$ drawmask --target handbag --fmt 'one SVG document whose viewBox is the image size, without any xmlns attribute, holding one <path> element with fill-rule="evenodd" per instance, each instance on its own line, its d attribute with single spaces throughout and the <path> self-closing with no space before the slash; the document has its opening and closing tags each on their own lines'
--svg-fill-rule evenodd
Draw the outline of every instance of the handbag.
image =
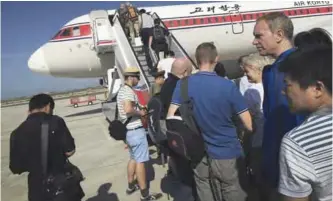
<svg viewBox="0 0 333 201">
<path fill-rule="evenodd" d="M 48 149 L 49 124 L 45 122 L 42 124 L 41 141 L 41 159 L 42 163 L 43 185 L 43 189 L 45 200 L 50 201 L 69 201 L 75 199 L 81 199 L 85 195 L 79 183 L 84 180 L 83 174 L 78 167 L 69 162 L 68 158 L 64 166 L 64 171 L 55 175 L 47 173 Z"/>
<path fill-rule="evenodd" d="M 116 140 L 117 141 L 121 141 L 119 140 L 125 141 L 126 139 L 127 128 L 126 127 L 127 125 L 130 121 L 132 117 L 130 117 L 123 123 L 119 120 L 118 119 L 118 104 L 116 104 L 116 107 L 115 116 L 114 120 L 110 122 L 107 118 L 108 123 L 109 121 L 109 126 L 108 128 L 110 136 Z"/>
</svg>

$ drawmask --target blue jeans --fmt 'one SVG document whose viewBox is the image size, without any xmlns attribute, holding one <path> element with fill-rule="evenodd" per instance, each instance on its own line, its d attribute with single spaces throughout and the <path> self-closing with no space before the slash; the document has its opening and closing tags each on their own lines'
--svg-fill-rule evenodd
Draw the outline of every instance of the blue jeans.
<svg viewBox="0 0 333 201">
<path fill-rule="evenodd" d="M 139 163 L 145 162 L 149 160 L 149 152 L 147 138 L 145 130 L 142 128 L 134 130 L 132 130 L 128 131 L 126 135 L 126 143 L 128 144 L 130 156 L 131 159 L 134 160 Z"/>
</svg>

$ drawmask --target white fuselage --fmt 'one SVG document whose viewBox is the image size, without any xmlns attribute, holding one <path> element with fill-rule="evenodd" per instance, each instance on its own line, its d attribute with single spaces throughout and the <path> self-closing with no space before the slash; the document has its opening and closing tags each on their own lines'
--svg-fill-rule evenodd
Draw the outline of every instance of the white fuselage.
<svg viewBox="0 0 333 201">
<path fill-rule="evenodd" d="M 239 56 L 256 51 L 252 44 L 253 38 L 253 30 L 256 19 L 265 13 L 275 11 L 280 11 L 284 12 L 291 18 L 294 25 L 294 34 L 314 28 L 321 28 L 330 33 L 332 32 L 332 6 L 330 1 L 309 1 L 281 2 L 277 3 L 267 2 L 223 2 L 169 6 L 153 7 L 145 7 L 146 11 L 152 13 L 157 13 L 161 19 L 191 57 L 193 57 L 196 47 L 203 42 L 213 42 L 218 49 L 220 58 L 227 67 L 229 61 L 235 61 Z M 103 77 L 107 74 L 107 69 L 114 67 L 114 54 L 110 53 L 103 56 L 97 56 L 94 47 L 92 32 L 88 14 L 76 18 L 67 23 L 59 32 L 56 36 L 37 50 L 31 57 L 28 63 L 30 69 L 35 72 L 60 77 L 86 78 L 97 77 Z M 113 15 L 116 10 L 108 10 L 109 15 Z"/>
</svg>

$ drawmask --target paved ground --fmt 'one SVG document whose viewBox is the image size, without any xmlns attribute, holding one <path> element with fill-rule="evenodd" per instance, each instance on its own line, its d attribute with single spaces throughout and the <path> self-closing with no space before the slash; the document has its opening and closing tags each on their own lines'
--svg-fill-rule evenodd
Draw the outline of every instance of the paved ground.
<svg viewBox="0 0 333 201">
<path fill-rule="evenodd" d="M 81 184 L 86 194 L 83 200 L 94 201 L 138 201 L 140 196 L 138 192 L 130 196 L 125 195 L 125 190 L 127 186 L 126 171 L 126 167 L 128 159 L 128 153 L 122 142 L 116 142 L 108 136 L 106 122 L 101 110 L 101 104 L 98 102 L 91 106 L 82 106 L 75 109 L 69 105 L 69 99 L 56 101 L 55 115 L 56 114 L 64 118 L 75 140 L 77 148 L 75 155 L 70 160 L 82 170 L 86 180 Z M 27 174 L 17 175 L 13 175 L 8 168 L 9 148 L 9 141 L 10 133 L 27 117 L 27 105 L 1 108 L 1 200 L 6 201 L 27 201 Z M 156 160 L 156 152 L 154 147 L 151 147 L 151 161 L 147 165 L 151 191 L 156 192 L 163 192 L 163 197 L 159 200 L 164 201 L 168 200 L 181 201 L 191 200 L 189 189 L 181 185 L 173 179 L 165 177 L 167 167 L 163 168 L 158 160 Z M 99 98 L 104 98 L 101 94 Z M 167 193 L 170 194 L 169 200 Z"/>
</svg>

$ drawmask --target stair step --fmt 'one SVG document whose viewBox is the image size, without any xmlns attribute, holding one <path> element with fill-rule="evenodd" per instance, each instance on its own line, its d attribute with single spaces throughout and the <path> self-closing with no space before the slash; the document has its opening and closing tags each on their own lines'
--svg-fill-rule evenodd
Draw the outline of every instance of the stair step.
<svg viewBox="0 0 333 201">
<path fill-rule="evenodd" d="M 146 56 L 144 55 L 137 55 L 137 58 L 140 60 L 146 60 Z"/>
</svg>

